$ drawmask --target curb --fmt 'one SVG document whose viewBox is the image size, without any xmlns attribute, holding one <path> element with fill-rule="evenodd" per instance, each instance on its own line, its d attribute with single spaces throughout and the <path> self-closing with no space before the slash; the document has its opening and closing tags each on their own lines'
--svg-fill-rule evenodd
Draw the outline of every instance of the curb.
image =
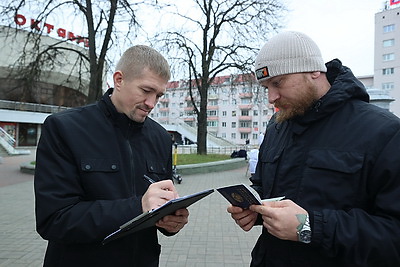
<svg viewBox="0 0 400 267">
<path fill-rule="evenodd" d="M 211 162 L 197 164 L 177 165 L 177 170 L 180 175 L 186 175 L 202 173 L 218 172 L 223 171 L 235 169 L 243 167 L 247 165 L 247 161 L 243 158 L 235 158 L 227 160 Z"/>
<path fill-rule="evenodd" d="M 236 158 L 220 161 L 210 162 L 197 164 L 177 165 L 177 170 L 180 175 L 186 175 L 202 173 L 218 172 L 223 171 L 235 169 L 243 167 L 247 165 L 247 161 L 243 158 Z M 24 173 L 34 174 L 35 170 L 35 166 L 29 163 L 25 163 L 20 165 L 20 171 Z"/>
</svg>

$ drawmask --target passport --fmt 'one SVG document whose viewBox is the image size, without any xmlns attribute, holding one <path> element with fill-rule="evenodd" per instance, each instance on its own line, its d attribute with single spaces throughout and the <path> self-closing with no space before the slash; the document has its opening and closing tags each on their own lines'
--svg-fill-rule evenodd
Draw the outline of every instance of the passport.
<svg viewBox="0 0 400 267">
<path fill-rule="evenodd" d="M 283 197 L 285 196 L 266 199 L 261 199 L 258 193 L 252 188 L 246 184 L 239 184 L 223 187 L 215 189 L 224 197 L 234 206 L 240 207 L 244 209 L 248 209 L 250 205 L 260 205 L 264 202 L 273 201 L 279 201 L 285 198 Z"/>
</svg>

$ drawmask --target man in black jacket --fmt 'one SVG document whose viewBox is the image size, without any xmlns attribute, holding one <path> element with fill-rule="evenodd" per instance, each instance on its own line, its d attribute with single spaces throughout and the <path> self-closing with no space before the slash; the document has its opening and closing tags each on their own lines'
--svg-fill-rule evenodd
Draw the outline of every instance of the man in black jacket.
<svg viewBox="0 0 400 267">
<path fill-rule="evenodd" d="M 252 266 L 400 266 L 400 176 L 400 119 L 389 112 L 368 103 L 369 97 L 362 83 L 354 77 L 351 71 L 336 59 L 324 64 L 318 47 L 307 35 L 297 32 L 283 32 L 270 39 L 259 52 L 256 61 L 256 76 L 261 85 L 268 90 L 269 102 L 279 109 L 270 123 L 260 150 L 256 172 L 251 179 L 253 188 L 257 190 L 262 198 L 285 196 L 286 200 L 275 202 L 265 202 L 261 205 L 253 205 L 247 210 L 231 206 L 227 210 L 239 226 L 246 231 L 258 224 L 263 224 L 263 230 L 252 252 Z"/>
<path fill-rule="evenodd" d="M 37 231 L 45 239 L 49 241 L 43 266 L 158 266 L 160 251 L 157 236 L 157 229 L 167 235 L 172 235 L 181 230 L 188 220 L 188 209 L 179 209 L 175 214 L 164 217 L 154 226 L 103 245 L 101 241 L 109 234 L 117 230 L 119 226 L 143 212 L 151 210 L 178 196 L 177 192 L 172 182 L 172 139 L 165 129 L 147 116 L 165 91 L 170 75 L 169 65 L 161 54 L 148 46 L 133 46 L 125 52 L 118 63 L 113 78 L 115 88 L 107 91 L 99 102 L 94 104 L 70 110 L 49 116 L 44 123 L 37 151 L 36 171 L 34 181 Z M 142 177 L 146 174 L 157 182 L 151 184 Z"/>
</svg>

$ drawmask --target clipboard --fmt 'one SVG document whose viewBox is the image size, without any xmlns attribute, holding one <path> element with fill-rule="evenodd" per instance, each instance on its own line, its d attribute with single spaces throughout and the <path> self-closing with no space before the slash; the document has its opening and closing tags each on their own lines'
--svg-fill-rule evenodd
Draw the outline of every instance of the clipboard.
<svg viewBox="0 0 400 267">
<path fill-rule="evenodd" d="M 122 225 L 121 224 L 120 228 L 103 239 L 102 244 L 104 245 L 111 241 L 153 226 L 162 218 L 173 213 L 177 210 L 182 208 L 186 208 L 203 198 L 212 193 L 215 189 L 208 189 L 203 191 L 182 197 L 171 200 L 167 202 L 163 205 L 156 209 L 143 213 Z"/>
</svg>

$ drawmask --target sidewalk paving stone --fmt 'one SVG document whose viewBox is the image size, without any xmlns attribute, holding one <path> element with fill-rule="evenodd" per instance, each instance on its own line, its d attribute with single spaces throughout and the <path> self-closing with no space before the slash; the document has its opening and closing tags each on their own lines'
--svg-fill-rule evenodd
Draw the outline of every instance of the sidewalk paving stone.
<svg viewBox="0 0 400 267">
<path fill-rule="evenodd" d="M 254 227 L 250 232 L 245 232 L 237 226 L 226 211 L 228 202 L 216 191 L 210 195 L 189 207 L 189 222 L 176 236 L 168 237 L 159 234 L 159 241 L 162 246 L 160 262 L 160 267 L 183 267 L 187 266 L 204 267 L 236 267 L 249 266 L 251 251 L 261 231 L 261 227 Z M 47 242 L 40 237 L 35 230 L 34 211 L 33 175 L 19 172 L 19 164 L 34 160 L 34 155 L 28 155 L 3 158 L 3 162 L 0 166 L 0 267 L 31 267 L 42 266 Z M 217 188 L 222 186 L 240 183 L 250 183 L 245 175 L 246 167 L 233 170 L 203 174 L 184 175 L 181 184 L 176 184 L 178 192 L 182 196 L 211 188 Z"/>
</svg>

